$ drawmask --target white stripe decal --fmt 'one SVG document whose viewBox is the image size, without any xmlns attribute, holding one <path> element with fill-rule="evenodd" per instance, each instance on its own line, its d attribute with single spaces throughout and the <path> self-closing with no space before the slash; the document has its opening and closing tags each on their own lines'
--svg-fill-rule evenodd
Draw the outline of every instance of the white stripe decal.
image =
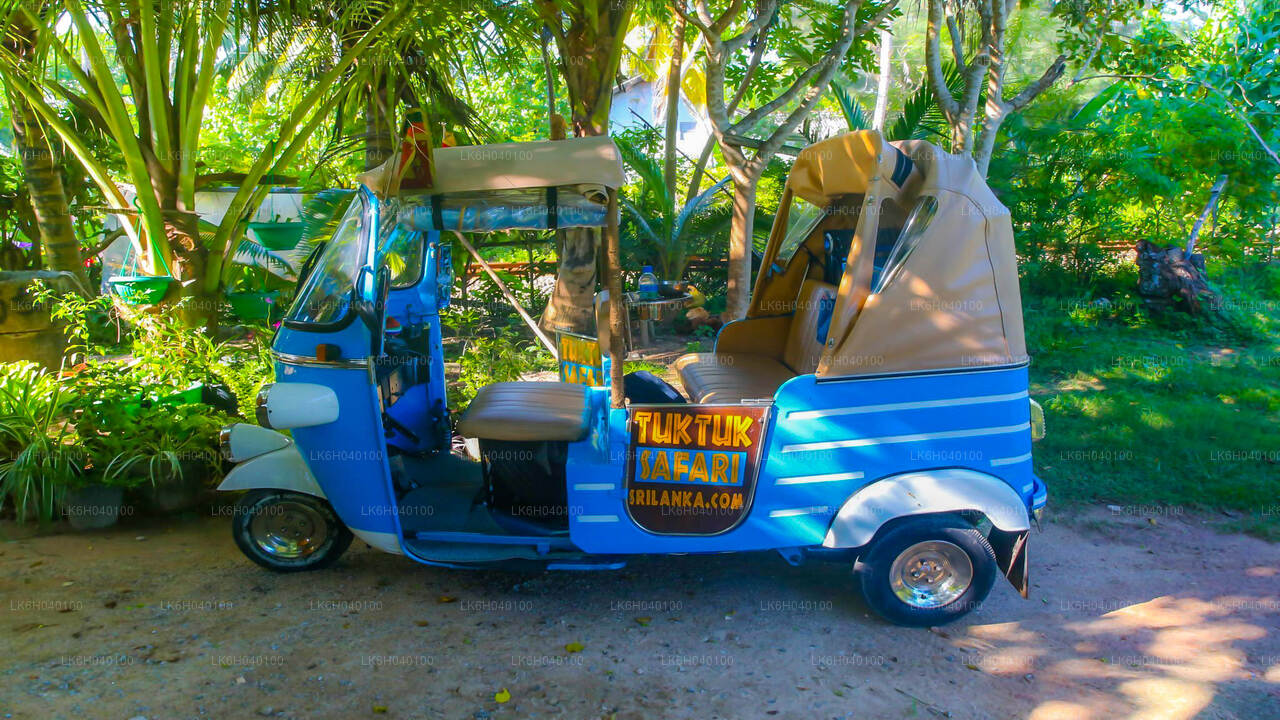
<svg viewBox="0 0 1280 720">
<path fill-rule="evenodd" d="M 769 512 L 769 518 L 780 518 L 826 514 L 830 512 L 830 508 L 826 506 L 814 506 L 812 507 L 775 510 Z"/>
<path fill-rule="evenodd" d="M 580 515 L 576 517 L 579 522 L 588 523 L 609 523 L 618 522 L 619 520 L 618 515 Z"/>
<path fill-rule="evenodd" d="M 1010 401 L 1029 397 L 1027 390 L 1015 393 L 934 400 L 873 405 L 789 412 L 786 418 L 798 420 L 870 413 L 959 406 Z"/>
<path fill-rule="evenodd" d="M 775 485 L 791 485 L 815 483 L 830 482 L 862 479 L 864 476 L 864 472 L 855 472 L 835 473 L 803 476 L 781 477 L 775 481 Z"/>
<path fill-rule="evenodd" d="M 1030 422 L 1017 425 L 979 428 L 931 433 L 925 433 L 834 441 L 826 442 L 793 444 L 783 446 L 781 452 L 786 453 L 805 451 L 862 447 L 886 444 L 962 438 L 1011 433 L 1029 430 Z"/>
<path fill-rule="evenodd" d="M 1029 452 L 1018 456 L 1003 458 L 991 459 L 991 466 L 995 467 L 1000 466 L 1016 464 L 1031 460 L 1032 454 Z"/>
<path fill-rule="evenodd" d="M 574 491 L 606 491 L 615 489 L 615 484 L 611 483 L 578 483 L 573 486 Z"/>
</svg>

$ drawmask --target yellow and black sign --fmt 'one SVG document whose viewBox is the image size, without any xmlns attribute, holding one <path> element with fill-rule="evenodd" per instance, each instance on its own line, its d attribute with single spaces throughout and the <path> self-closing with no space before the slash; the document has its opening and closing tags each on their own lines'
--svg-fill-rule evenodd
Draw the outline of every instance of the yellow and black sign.
<svg viewBox="0 0 1280 720">
<path fill-rule="evenodd" d="M 604 386 L 602 354 L 597 339 L 572 333 L 558 332 L 557 341 L 560 363 L 560 377 L 563 382 L 593 386 Z"/>
<path fill-rule="evenodd" d="M 709 535 L 726 532 L 746 517 L 751 505 L 760 462 L 768 406 L 727 406 L 677 405 L 669 406 L 633 406 L 630 415 L 630 444 L 627 467 L 627 505 L 630 516 L 638 526 L 652 533 Z"/>
</svg>

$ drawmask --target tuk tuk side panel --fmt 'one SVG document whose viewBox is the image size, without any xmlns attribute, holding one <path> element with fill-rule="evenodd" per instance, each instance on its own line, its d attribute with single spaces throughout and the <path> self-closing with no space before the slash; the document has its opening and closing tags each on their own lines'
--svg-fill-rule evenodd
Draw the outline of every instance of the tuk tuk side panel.
<svg viewBox="0 0 1280 720">
<path fill-rule="evenodd" d="M 339 414 L 337 421 L 323 425 L 292 429 L 292 435 L 308 467 L 338 515 L 349 528 L 366 533 L 377 533 L 393 539 L 398 547 L 401 535 L 393 495 L 376 390 L 370 381 L 368 368 L 350 368 L 306 366 L 277 362 L 277 375 L 282 382 L 316 383 L 331 388 L 338 398 Z"/>
<path fill-rule="evenodd" d="M 571 445 L 568 472 L 570 529 L 571 541 L 586 552 L 605 554 L 722 552 L 758 550 L 821 544 L 822 534 L 815 540 L 762 515 L 758 510 L 762 503 L 771 503 L 772 480 L 763 469 L 758 477 L 753 508 L 742 522 L 728 531 L 714 535 L 659 535 L 642 530 L 630 517 L 627 506 L 626 467 L 630 439 L 627 410 L 611 409 L 608 413 L 608 449 L 604 453 L 592 448 L 588 439 Z M 776 413 L 769 413 L 770 421 L 761 437 L 767 454 Z"/>
<path fill-rule="evenodd" d="M 1003 479 L 1029 504 L 1038 486 L 1031 469 L 1027 375 L 1024 367 L 925 375 L 816 382 L 813 375 L 800 376 L 784 384 L 777 394 L 765 437 L 765 453 L 749 515 L 739 526 L 723 534 L 706 536 L 658 535 L 643 531 L 632 522 L 626 511 L 625 465 L 629 439 L 626 410 L 610 411 L 608 464 L 595 455 L 592 464 L 580 464 L 572 449 L 569 475 L 571 536 L 575 544 L 588 552 L 611 553 L 713 552 L 820 546 L 834 517 L 851 494 L 880 478 L 900 473 L 947 467 L 969 468 Z"/>
<path fill-rule="evenodd" d="M 1029 398 L 1026 366 L 1001 369 L 817 382 L 812 375 L 798 377 L 783 385 L 775 399 L 777 421 L 765 470 L 776 492 L 759 496 L 754 512 L 792 526 L 795 533 L 820 542 L 844 501 L 859 489 L 889 475 L 942 468 L 967 468 L 1002 479 L 1030 506 L 1038 485 L 1032 471 Z"/>
</svg>

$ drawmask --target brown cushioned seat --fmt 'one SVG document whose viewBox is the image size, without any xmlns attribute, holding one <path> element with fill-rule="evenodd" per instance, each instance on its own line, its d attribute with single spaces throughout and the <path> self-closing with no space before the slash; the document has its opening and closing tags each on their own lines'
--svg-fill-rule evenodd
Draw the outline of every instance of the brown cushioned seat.
<svg viewBox="0 0 1280 720">
<path fill-rule="evenodd" d="M 558 382 L 501 382 L 485 386 L 477 394 L 457 424 L 457 432 L 465 437 L 511 441 L 575 441 L 585 436 L 588 428 L 588 409 L 587 388 L 582 385 Z"/>
<path fill-rule="evenodd" d="M 781 384 L 795 376 L 793 372 L 777 360 L 766 356 L 741 353 L 732 354 L 698 353 L 683 356 L 676 361 L 675 367 L 688 394 L 698 403 L 736 403 L 746 399 L 770 398 Z"/>
<path fill-rule="evenodd" d="M 781 359 L 762 354 L 729 352 L 689 354 L 679 358 L 674 365 L 689 396 L 696 403 L 736 403 L 748 399 L 771 398 L 779 386 L 796 375 L 815 372 L 825 343 L 819 336 L 823 314 L 829 320 L 836 293 L 835 286 L 815 280 L 805 280 L 801 287 L 794 312 L 788 325 Z"/>
</svg>

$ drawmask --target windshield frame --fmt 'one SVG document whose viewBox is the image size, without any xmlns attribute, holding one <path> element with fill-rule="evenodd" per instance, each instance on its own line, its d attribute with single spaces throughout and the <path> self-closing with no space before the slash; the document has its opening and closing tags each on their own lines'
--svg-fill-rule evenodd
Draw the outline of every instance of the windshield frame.
<svg viewBox="0 0 1280 720">
<path fill-rule="evenodd" d="M 368 249 L 372 240 L 368 220 L 370 205 L 365 192 L 358 192 L 345 213 L 333 235 L 326 240 L 326 246 L 302 286 L 298 288 L 297 293 L 281 325 L 287 328 L 311 332 L 336 332 L 349 326 L 354 318 L 353 304 L 357 301 L 356 292 L 362 268 L 368 265 Z M 331 301 L 336 301 L 345 296 L 346 302 L 341 315 L 333 320 L 325 322 L 296 319 L 301 309 L 301 303 L 315 291 L 315 287 L 327 269 L 325 261 L 333 254 L 349 252 L 356 262 L 350 267 L 350 284 L 341 292 L 332 296 Z M 352 242 L 356 243 L 355 248 L 346 248 L 334 243 L 333 239 L 350 218 L 356 223 L 355 237 Z"/>
</svg>

